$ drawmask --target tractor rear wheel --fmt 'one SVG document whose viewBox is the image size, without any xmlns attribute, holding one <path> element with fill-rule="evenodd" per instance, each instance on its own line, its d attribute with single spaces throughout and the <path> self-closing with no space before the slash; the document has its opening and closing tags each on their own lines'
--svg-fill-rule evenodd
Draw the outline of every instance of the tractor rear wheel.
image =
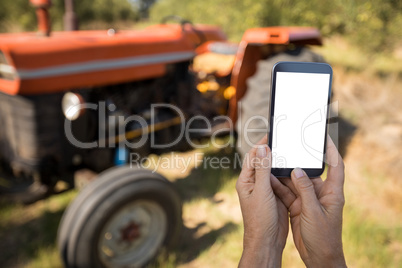
<svg viewBox="0 0 402 268">
<path fill-rule="evenodd" d="M 151 261 L 162 249 L 171 247 L 178 238 L 182 224 L 180 199 L 172 184 L 160 175 L 147 170 L 139 169 L 132 169 L 128 167 L 115 167 L 103 173 L 93 182 L 86 186 L 76 199 L 70 205 L 66 211 L 59 226 L 58 241 L 58 246 L 66 267 L 142 267 Z"/>
</svg>

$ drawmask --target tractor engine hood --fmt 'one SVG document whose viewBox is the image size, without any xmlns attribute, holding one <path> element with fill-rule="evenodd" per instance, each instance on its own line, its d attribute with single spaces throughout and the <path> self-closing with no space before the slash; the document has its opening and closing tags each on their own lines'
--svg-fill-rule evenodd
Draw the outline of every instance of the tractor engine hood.
<svg viewBox="0 0 402 268">
<path fill-rule="evenodd" d="M 220 29 L 212 26 L 204 26 L 156 25 L 143 30 L 116 32 L 112 29 L 105 31 L 91 31 L 53 32 L 50 37 L 41 37 L 34 33 L 10 34 L 0 34 L 0 91 L 12 95 L 29 95 L 58 92 L 72 89 L 107 85 L 132 81 L 147 79 L 164 75 L 166 71 L 166 65 L 171 63 L 192 60 L 196 46 L 210 40 L 225 40 L 226 38 Z"/>
</svg>

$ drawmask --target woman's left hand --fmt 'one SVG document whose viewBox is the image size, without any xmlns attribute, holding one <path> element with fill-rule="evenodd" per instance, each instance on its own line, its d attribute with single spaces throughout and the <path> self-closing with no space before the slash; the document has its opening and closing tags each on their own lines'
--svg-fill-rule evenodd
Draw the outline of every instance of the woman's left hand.
<svg viewBox="0 0 402 268">
<path fill-rule="evenodd" d="M 271 174 L 271 152 L 267 144 L 267 135 L 258 144 L 254 146 L 246 156 L 243 163 L 242 170 L 237 182 L 236 187 L 240 202 L 244 225 L 244 229 L 243 252 L 239 267 L 281 267 L 282 252 L 285 246 L 289 228 L 288 211 L 282 201 L 276 197 L 272 189 L 271 180 L 279 183 L 278 179 Z"/>
</svg>

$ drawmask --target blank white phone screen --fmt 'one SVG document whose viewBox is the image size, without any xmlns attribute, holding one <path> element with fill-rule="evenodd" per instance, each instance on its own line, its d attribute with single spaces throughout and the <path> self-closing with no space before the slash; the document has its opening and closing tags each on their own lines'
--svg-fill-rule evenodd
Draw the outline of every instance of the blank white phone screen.
<svg viewBox="0 0 402 268">
<path fill-rule="evenodd" d="M 272 168 L 322 168 L 323 154 L 325 135 L 327 109 L 330 78 L 330 74 L 286 72 L 276 72 L 276 83 L 273 124 L 272 148 Z"/>
</svg>

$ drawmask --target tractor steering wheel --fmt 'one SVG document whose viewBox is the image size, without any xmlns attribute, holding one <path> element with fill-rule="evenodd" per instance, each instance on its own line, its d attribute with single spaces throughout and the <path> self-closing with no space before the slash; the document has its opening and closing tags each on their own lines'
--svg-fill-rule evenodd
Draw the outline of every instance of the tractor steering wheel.
<svg viewBox="0 0 402 268">
<path fill-rule="evenodd" d="M 192 22 L 181 17 L 176 15 L 170 15 L 163 18 L 162 17 L 161 24 L 165 24 L 170 21 L 174 21 L 181 24 L 182 31 L 186 31 L 185 30 L 184 28 L 186 24 L 190 25 L 191 28 L 198 37 L 200 41 L 199 40 L 199 44 L 197 44 L 197 46 L 207 41 L 207 39 L 203 33 L 195 28 Z"/>
<path fill-rule="evenodd" d="M 170 16 L 166 16 L 161 20 L 161 24 L 165 24 L 170 21 L 174 21 L 178 23 L 182 26 L 183 29 L 184 25 L 189 24 L 192 26 L 193 24 L 192 22 L 181 17 L 176 15 L 168 15 Z"/>
</svg>

